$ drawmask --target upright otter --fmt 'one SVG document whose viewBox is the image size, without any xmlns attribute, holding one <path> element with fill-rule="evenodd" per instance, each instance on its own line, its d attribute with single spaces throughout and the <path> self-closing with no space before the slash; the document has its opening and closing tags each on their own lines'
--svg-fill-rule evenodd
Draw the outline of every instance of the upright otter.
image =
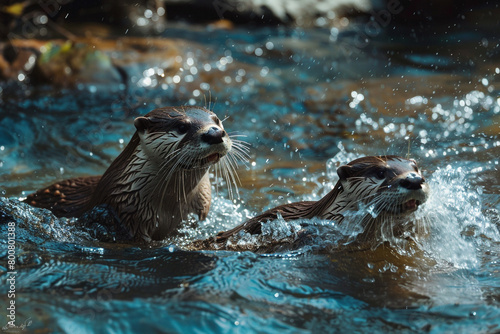
<svg viewBox="0 0 500 334">
<path fill-rule="evenodd" d="M 211 202 L 211 187 L 208 170 L 214 164 L 228 178 L 234 178 L 234 169 L 235 158 L 241 158 L 245 148 L 238 140 L 232 141 L 224 129 L 222 123 L 214 113 L 204 108 L 194 107 L 166 107 L 153 110 L 144 116 L 135 119 L 134 124 L 137 130 L 123 152 L 116 158 L 102 176 L 81 177 L 65 180 L 29 195 L 25 201 L 31 205 L 49 209 L 58 217 L 78 217 L 95 206 L 104 205 L 111 208 L 131 238 L 141 240 L 162 239 L 174 232 L 181 221 L 190 213 L 196 213 L 201 221 L 206 218 Z"/>
<path fill-rule="evenodd" d="M 252 234 L 262 234 L 262 223 L 276 219 L 280 216 L 287 221 L 303 218 L 311 218 L 315 217 L 341 224 L 348 213 L 356 212 L 363 205 L 362 220 L 363 231 L 359 237 L 366 240 L 380 240 L 386 237 L 397 235 L 401 236 L 405 232 L 403 227 L 399 225 L 403 218 L 414 211 L 427 200 L 429 190 L 428 186 L 420 172 L 415 161 L 392 155 L 386 156 L 369 156 L 357 159 L 337 169 L 339 180 L 331 191 L 319 201 L 304 201 L 281 205 L 265 212 L 230 230 L 220 233 L 214 238 L 194 243 L 193 247 L 197 249 L 224 249 L 229 239 L 242 231 Z M 231 245 L 230 249 L 236 248 Z"/>
</svg>

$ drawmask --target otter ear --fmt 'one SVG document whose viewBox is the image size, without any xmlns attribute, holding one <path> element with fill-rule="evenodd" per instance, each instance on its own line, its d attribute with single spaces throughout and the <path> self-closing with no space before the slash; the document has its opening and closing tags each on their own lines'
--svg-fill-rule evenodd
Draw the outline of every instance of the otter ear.
<svg viewBox="0 0 500 334">
<path fill-rule="evenodd" d="M 352 167 L 348 165 L 342 165 L 344 166 L 340 166 L 337 170 L 337 173 L 340 179 L 343 180 L 344 180 L 352 176 L 354 171 Z"/>
<path fill-rule="evenodd" d="M 147 128 L 149 127 L 150 123 L 150 119 L 146 117 L 140 116 L 142 117 L 137 117 L 134 121 L 134 125 L 139 133 L 144 133 Z"/>
</svg>

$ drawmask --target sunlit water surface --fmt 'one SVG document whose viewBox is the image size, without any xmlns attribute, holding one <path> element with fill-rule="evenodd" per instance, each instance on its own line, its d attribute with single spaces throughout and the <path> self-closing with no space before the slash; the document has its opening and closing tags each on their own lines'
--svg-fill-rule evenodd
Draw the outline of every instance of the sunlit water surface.
<svg viewBox="0 0 500 334">
<path fill-rule="evenodd" d="M 401 53 L 399 41 L 392 44 L 375 39 L 364 48 L 352 46 L 357 29 L 331 30 L 274 29 L 214 31 L 184 27 L 169 32 L 167 37 L 185 36 L 189 49 L 180 60 L 183 70 L 172 76 L 160 76 L 158 68 L 142 62 L 129 67 L 130 83 L 116 88 L 87 85 L 61 91 L 49 87 L 3 86 L 1 95 L 0 142 L 2 236 L 6 234 L 6 221 L 16 221 L 16 288 L 17 324 L 30 319 L 30 329 L 69 333 L 106 332 L 280 332 L 475 332 L 492 333 L 500 330 L 500 171 L 500 101 L 498 97 L 500 63 L 473 33 L 447 48 L 450 53 L 459 48 L 470 48 L 474 63 L 438 55 L 433 50 Z M 239 131 L 252 146 L 250 162 L 240 168 L 240 197 L 230 200 L 223 180 L 219 180 L 208 220 L 197 223 L 194 218 L 182 227 L 179 235 L 147 247 L 99 242 L 74 219 L 57 219 L 46 211 L 27 206 L 17 200 L 36 189 L 67 177 L 101 174 L 133 135 L 132 119 L 160 105 L 209 104 L 230 131 Z M 239 242 L 264 242 L 271 239 L 296 236 L 301 223 L 307 224 L 313 240 L 299 249 L 264 255 L 224 251 L 186 251 L 184 247 L 192 241 L 215 235 L 219 231 L 233 227 L 266 208 L 297 200 L 317 200 L 336 183 L 336 167 L 360 156 L 381 154 L 409 155 L 418 161 L 431 188 L 430 199 L 410 218 L 425 221 L 426 233 L 409 248 L 396 242 L 382 257 L 375 249 L 361 255 L 337 250 L 360 231 L 354 216 L 343 225 L 317 220 L 289 223 L 279 220 L 265 224 L 263 237 L 243 236 Z M 6 278 L 7 238 L 2 238 L 1 270 Z M 0 298 L 8 303 L 6 292 Z"/>
</svg>

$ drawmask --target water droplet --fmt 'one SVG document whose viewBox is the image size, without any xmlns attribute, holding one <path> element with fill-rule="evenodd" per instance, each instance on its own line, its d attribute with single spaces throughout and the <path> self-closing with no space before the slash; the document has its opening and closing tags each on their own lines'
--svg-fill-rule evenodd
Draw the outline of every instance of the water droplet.
<svg viewBox="0 0 500 334">
<path fill-rule="evenodd" d="M 376 207 L 375 205 L 372 205 L 368 207 L 367 211 L 373 218 L 377 218 L 379 214 L 379 212 L 377 212 Z"/>
</svg>

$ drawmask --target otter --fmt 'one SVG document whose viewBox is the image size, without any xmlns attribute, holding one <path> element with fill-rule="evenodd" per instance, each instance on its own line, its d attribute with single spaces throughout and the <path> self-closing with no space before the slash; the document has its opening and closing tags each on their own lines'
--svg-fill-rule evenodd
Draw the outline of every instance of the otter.
<svg viewBox="0 0 500 334">
<path fill-rule="evenodd" d="M 235 185 L 235 163 L 245 157 L 247 148 L 241 140 L 231 140 L 218 117 L 210 110 L 200 107 L 164 107 L 152 111 L 134 120 L 136 131 L 123 151 L 111 164 L 102 176 L 79 177 L 61 181 L 27 196 L 25 201 L 33 206 L 49 209 L 58 217 L 79 217 L 95 207 L 104 206 L 112 210 L 119 224 L 126 232 L 129 238 L 135 240 L 160 240 L 174 233 L 182 220 L 190 213 L 195 213 L 201 221 L 206 218 L 211 204 L 211 184 L 209 178 L 209 168 L 213 165 L 226 178 L 229 186 L 231 182 Z"/>
<path fill-rule="evenodd" d="M 242 231 L 252 234 L 262 234 L 262 223 L 276 219 L 280 217 L 287 221 L 305 218 L 305 219 L 316 218 L 333 221 L 337 224 L 342 224 L 346 216 L 359 210 L 360 206 L 364 207 L 362 211 L 362 220 L 363 232 L 357 236 L 359 240 L 369 241 L 375 244 L 388 237 L 403 236 L 408 227 L 403 224 L 405 218 L 428 199 L 429 188 L 417 165 L 416 161 L 393 155 L 384 156 L 367 156 L 351 161 L 346 165 L 340 166 L 337 170 L 339 180 L 331 191 L 318 201 L 304 201 L 281 205 L 265 212 L 230 230 L 218 233 L 216 237 L 194 242 L 191 248 L 198 249 L 238 249 L 234 242 L 227 242 L 233 237 L 235 238 Z M 261 252 L 268 252 L 271 248 L 257 250 Z M 246 245 L 247 249 L 252 251 L 251 246 Z"/>
</svg>

